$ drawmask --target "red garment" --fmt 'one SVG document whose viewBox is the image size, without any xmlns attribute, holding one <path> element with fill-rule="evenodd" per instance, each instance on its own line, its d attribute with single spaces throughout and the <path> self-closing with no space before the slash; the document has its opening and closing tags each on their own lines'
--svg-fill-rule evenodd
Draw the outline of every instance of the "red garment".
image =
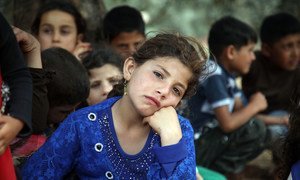
<svg viewBox="0 0 300 180">
<path fill-rule="evenodd" d="M 14 167 L 11 153 L 9 147 L 5 150 L 4 154 L 0 155 L 0 180 L 16 180 L 15 170 Z M 2 86 L 2 78 L 0 73 L 0 107 L 2 107 L 2 94 L 1 90 Z"/>
</svg>

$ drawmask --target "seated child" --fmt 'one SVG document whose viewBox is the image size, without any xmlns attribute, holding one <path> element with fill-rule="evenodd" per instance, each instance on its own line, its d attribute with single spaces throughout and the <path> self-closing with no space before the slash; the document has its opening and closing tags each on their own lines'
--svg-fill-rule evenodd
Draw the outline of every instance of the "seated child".
<svg viewBox="0 0 300 180">
<path fill-rule="evenodd" d="M 61 48 L 51 48 L 42 52 L 42 63 L 41 60 L 41 56 L 39 48 L 39 44 L 35 38 L 29 34 L 17 28 L 14 28 L 16 36 L 20 43 L 21 50 L 28 53 L 27 63 L 33 78 L 33 105 L 32 114 L 33 134 L 28 138 L 22 138 L 18 139 L 12 144 L 13 150 L 13 155 L 21 162 L 16 162 L 16 166 L 20 163 L 40 147 L 51 133 L 65 117 L 75 109 L 77 105 L 83 101 L 88 97 L 89 87 L 88 75 L 81 63 L 69 52 Z"/>
<path fill-rule="evenodd" d="M 193 135 L 193 130 L 188 120 L 176 114 L 175 109 L 183 97 L 188 97 L 192 94 L 202 72 L 206 57 L 202 46 L 194 40 L 177 34 L 159 34 L 143 43 L 133 55 L 125 60 L 123 70 L 125 82 L 123 96 L 110 98 L 98 104 L 84 108 L 71 114 L 58 128 L 42 147 L 28 159 L 22 170 L 23 179 L 61 179 L 73 169 L 81 179 L 196 179 L 195 153 Z"/>
<path fill-rule="evenodd" d="M 120 83 L 122 76 L 121 69 L 122 71 L 122 59 L 119 55 L 108 48 L 104 49 L 95 50 L 82 60 L 82 63 L 88 72 L 90 83 L 90 91 L 89 96 L 86 101 L 87 105 L 93 105 L 101 102 L 107 99 L 108 94 L 112 90 L 114 85 Z"/>
<path fill-rule="evenodd" d="M 269 105 L 267 109 L 261 113 L 265 115 L 272 115 L 274 117 L 268 118 L 264 121 L 267 125 L 268 132 L 271 145 L 281 136 L 287 132 L 287 127 L 289 124 L 288 117 L 289 113 L 288 111 L 290 103 L 292 91 L 300 82 L 300 71 L 299 67 L 300 59 L 300 21 L 295 17 L 286 13 L 276 13 L 278 14 L 271 15 L 265 18 L 262 23 L 260 31 L 261 45 L 261 50 L 256 53 L 257 60 L 252 63 L 249 73 L 243 76 L 242 81 L 242 87 L 247 98 L 258 91 L 262 92 L 265 96 Z"/>
<path fill-rule="evenodd" d="M 252 118 L 259 112 L 265 109 L 267 106 L 266 100 L 262 94 L 258 92 L 251 97 L 248 104 L 244 106 L 241 99 L 242 94 L 241 90 L 237 87 L 235 79 L 236 75 L 245 74 L 249 71 L 250 65 L 255 59 L 254 48 L 257 41 L 257 36 L 254 30 L 248 25 L 233 17 L 227 16 L 216 21 L 212 26 L 209 32 L 208 42 L 210 51 L 211 51 L 213 60 L 207 61 L 207 68 L 208 76 L 202 79 L 200 84 L 197 89 L 197 93 L 188 102 L 188 106 L 190 110 L 190 119 L 196 133 L 195 138 L 197 164 L 217 171 L 228 176 L 235 175 L 244 169 L 245 164 L 261 153 L 264 148 L 264 144 L 266 133 L 265 127 L 262 121 Z"/>
</svg>

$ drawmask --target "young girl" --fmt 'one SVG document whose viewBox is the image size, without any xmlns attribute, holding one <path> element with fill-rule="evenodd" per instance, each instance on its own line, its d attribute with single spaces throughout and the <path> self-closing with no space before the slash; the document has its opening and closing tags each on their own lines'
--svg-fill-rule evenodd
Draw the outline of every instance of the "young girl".
<svg viewBox="0 0 300 180">
<path fill-rule="evenodd" d="M 121 69 L 123 61 L 121 57 L 110 49 L 106 48 L 104 49 L 100 49 L 93 52 L 83 59 L 82 63 L 88 72 L 90 83 L 90 91 L 89 96 L 87 100 L 87 105 L 93 105 L 100 102 L 104 101 L 107 97 L 109 93 L 113 88 L 114 85 L 120 82 L 122 78 L 122 74 Z"/>
<path fill-rule="evenodd" d="M 86 28 L 86 23 L 84 19 L 76 8 L 71 4 L 64 2 L 52 1 L 41 6 L 33 22 L 31 29 L 32 33 L 36 36 L 41 45 L 41 51 L 51 47 L 60 47 L 65 49 L 74 54 L 78 59 L 82 59 L 82 57 L 86 52 L 91 50 L 91 44 L 83 41 L 84 35 Z"/>
<path fill-rule="evenodd" d="M 177 179 L 196 179 L 195 153 L 194 149 L 193 130 L 188 120 L 176 114 L 175 109 L 183 97 L 187 97 L 193 94 L 198 81 L 199 76 L 203 71 L 206 57 L 203 48 L 196 41 L 179 35 L 167 34 L 160 34 L 148 40 L 130 57 L 125 60 L 123 68 L 124 80 L 124 95 L 120 97 L 113 97 L 99 104 L 82 109 L 71 114 L 59 127 L 52 136 L 25 164 L 22 173 L 24 179 L 34 179 L 38 178 L 49 179 L 60 179 L 73 169 L 80 178 L 93 179 L 114 179 L 160 179 L 164 178 Z"/>
</svg>

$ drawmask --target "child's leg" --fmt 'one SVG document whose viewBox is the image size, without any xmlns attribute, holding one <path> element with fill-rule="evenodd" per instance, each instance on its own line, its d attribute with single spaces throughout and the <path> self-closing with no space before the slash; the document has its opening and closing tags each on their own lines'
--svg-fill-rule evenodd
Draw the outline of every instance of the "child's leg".
<svg viewBox="0 0 300 180">
<path fill-rule="evenodd" d="M 197 159 L 200 165 L 213 169 L 224 174 L 231 173 L 237 173 L 243 170 L 246 163 L 253 159 L 262 152 L 265 147 L 266 133 L 266 128 L 263 122 L 256 120 L 251 120 L 246 124 L 239 129 L 229 134 L 223 133 L 218 127 L 213 129 L 212 131 L 204 135 L 198 143 L 198 146 L 196 150 L 197 154 Z"/>
</svg>

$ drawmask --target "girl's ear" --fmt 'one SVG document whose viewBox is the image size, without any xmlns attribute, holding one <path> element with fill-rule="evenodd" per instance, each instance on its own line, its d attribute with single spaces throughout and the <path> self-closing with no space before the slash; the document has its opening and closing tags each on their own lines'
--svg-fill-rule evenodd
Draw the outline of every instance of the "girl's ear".
<svg viewBox="0 0 300 180">
<path fill-rule="evenodd" d="M 271 47 L 267 44 L 266 43 L 262 43 L 261 47 L 261 51 L 264 56 L 269 57 L 270 57 L 271 52 L 270 51 Z"/>
<path fill-rule="evenodd" d="M 133 73 L 136 67 L 136 63 L 134 59 L 131 57 L 130 57 L 126 59 L 124 63 L 123 69 L 124 79 L 128 81 L 130 80 Z"/>
</svg>

